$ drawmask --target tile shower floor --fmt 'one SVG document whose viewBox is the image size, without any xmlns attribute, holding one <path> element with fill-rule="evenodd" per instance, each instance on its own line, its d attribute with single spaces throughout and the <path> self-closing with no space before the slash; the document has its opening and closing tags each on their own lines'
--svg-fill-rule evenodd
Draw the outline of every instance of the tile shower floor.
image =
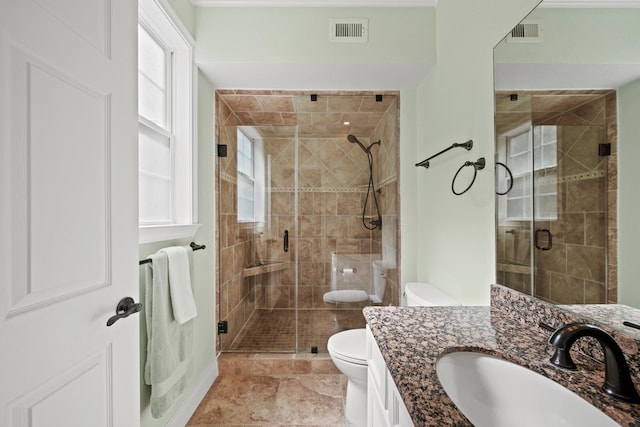
<svg viewBox="0 0 640 427">
<path fill-rule="evenodd" d="M 336 369 L 328 355 L 294 354 L 244 354 L 224 353 L 219 359 L 220 374 L 212 386 L 186 427 L 208 427 L 271 426 L 344 427 L 344 399 L 346 388 L 346 378 Z"/>
<path fill-rule="evenodd" d="M 258 309 L 253 314 L 242 331 L 226 351 L 271 352 L 295 352 L 295 340 L 296 314 L 294 309 Z M 327 341 L 332 334 L 345 330 L 365 327 L 365 322 L 361 308 L 356 309 L 324 310 L 298 309 L 298 322 L 299 353 L 306 353 L 311 352 L 311 347 L 315 345 L 320 353 L 327 353 Z"/>
</svg>

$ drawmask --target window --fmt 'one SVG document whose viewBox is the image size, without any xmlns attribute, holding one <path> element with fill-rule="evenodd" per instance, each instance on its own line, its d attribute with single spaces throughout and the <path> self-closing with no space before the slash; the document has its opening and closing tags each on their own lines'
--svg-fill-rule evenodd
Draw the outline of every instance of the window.
<svg viewBox="0 0 640 427">
<path fill-rule="evenodd" d="M 138 41 L 139 63 L 138 67 L 139 115 L 139 216 L 141 224 L 164 224 L 172 222 L 171 198 L 171 150 L 175 140 L 169 115 L 171 104 L 169 83 L 171 70 L 171 52 L 154 39 L 144 27 L 138 25 Z"/>
<path fill-rule="evenodd" d="M 247 221 L 255 222 L 255 212 L 254 199 L 255 183 L 254 174 L 253 151 L 254 143 L 238 128 L 237 135 L 237 171 L 238 187 L 237 191 L 238 215 L 238 221 L 242 222 Z"/>
<path fill-rule="evenodd" d="M 193 88 L 192 39 L 163 0 L 139 0 L 138 52 L 139 169 L 139 207 L 140 243 L 144 243 L 193 236 L 197 227 L 195 215 L 195 161 Z"/>
<path fill-rule="evenodd" d="M 237 130 L 237 213 L 239 222 L 244 222 L 261 223 L 265 221 L 265 166 L 263 144 L 260 134 L 253 127 L 241 126 Z"/>
<path fill-rule="evenodd" d="M 499 219 L 504 220 L 532 220 L 534 210 L 536 219 L 557 219 L 557 127 L 544 125 L 533 127 L 526 125 L 502 136 L 498 155 L 501 161 L 508 165 L 513 175 L 513 186 L 504 198 L 499 198 Z M 502 174 L 497 177 L 498 183 L 498 188 L 508 188 L 510 184 L 508 174 L 501 168 L 497 168 Z M 532 204 L 532 192 L 535 188 Z"/>
</svg>

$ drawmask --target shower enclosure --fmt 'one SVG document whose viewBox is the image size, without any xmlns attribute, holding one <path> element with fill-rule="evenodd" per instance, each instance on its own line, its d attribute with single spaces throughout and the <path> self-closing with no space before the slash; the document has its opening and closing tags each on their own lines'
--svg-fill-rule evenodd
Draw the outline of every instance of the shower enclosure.
<svg viewBox="0 0 640 427">
<path fill-rule="evenodd" d="M 398 152 L 398 105 L 396 93 L 386 94 L 377 102 L 374 94 L 317 93 L 314 102 L 308 92 L 253 92 L 218 91 L 216 95 L 216 134 L 219 145 L 226 146 L 226 157 L 218 156 L 216 172 L 218 199 L 218 292 L 219 350 L 239 352 L 326 352 L 326 342 L 334 332 L 364 326 L 362 307 L 374 304 L 397 304 L 399 300 L 397 176 Z M 359 286 L 367 296 L 373 293 L 373 261 L 384 261 L 385 292 L 380 301 L 365 300 L 335 301 L 325 297 L 329 291 Z M 371 194 L 371 183 L 377 192 Z M 365 226 L 372 223 L 383 227 Z"/>
<path fill-rule="evenodd" d="M 615 122 L 615 91 L 555 91 L 535 92 L 520 91 L 516 93 L 497 92 L 496 97 L 496 162 L 497 282 L 551 302 L 563 304 L 586 303 L 606 303 L 609 289 L 615 287 L 615 278 L 608 273 L 615 269 L 614 260 L 607 256 L 615 246 L 615 221 L 608 221 L 608 206 L 615 206 L 615 183 L 610 183 L 608 171 L 609 154 L 615 143 L 615 126 L 606 126 Z"/>
</svg>

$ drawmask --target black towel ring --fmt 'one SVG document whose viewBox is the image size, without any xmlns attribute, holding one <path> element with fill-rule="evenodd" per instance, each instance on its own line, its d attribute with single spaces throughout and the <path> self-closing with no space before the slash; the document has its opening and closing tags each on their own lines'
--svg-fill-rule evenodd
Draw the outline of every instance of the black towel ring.
<svg viewBox="0 0 640 427">
<path fill-rule="evenodd" d="M 499 165 L 505 168 L 509 176 L 509 181 L 510 183 L 508 189 L 504 192 L 500 192 L 496 191 L 497 196 L 498 195 L 506 195 L 512 189 L 514 184 L 513 175 L 509 167 L 505 164 L 501 162 L 495 162 L 495 166 L 497 167 Z"/>
<path fill-rule="evenodd" d="M 467 192 L 471 188 L 474 183 L 477 176 L 477 171 L 484 169 L 486 163 L 484 158 L 480 158 L 475 162 L 467 161 L 459 168 L 454 177 L 452 181 L 451 188 L 452 192 L 456 195 L 461 195 Z M 472 179 L 469 185 L 461 192 L 456 192 L 455 187 L 455 182 L 459 174 L 463 168 L 469 166 L 474 166 L 474 174 Z"/>
</svg>

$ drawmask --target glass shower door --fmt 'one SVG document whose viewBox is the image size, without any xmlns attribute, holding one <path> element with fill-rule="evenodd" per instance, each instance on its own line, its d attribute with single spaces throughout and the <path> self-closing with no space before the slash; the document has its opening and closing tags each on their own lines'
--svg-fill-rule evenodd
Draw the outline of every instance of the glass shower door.
<svg viewBox="0 0 640 427">
<path fill-rule="evenodd" d="M 221 351 L 254 352 L 295 352 L 297 331 L 296 248 L 297 223 L 295 183 L 297 131 L 293 126 L 234 126 L 221 126 L 219 143 L 227 145 L 227 157 L 219 157 L 218 176 L 219 253 L 220 307 L 219 319 L 226 322 L 226 333 L 220 335 Z"/>
<path fill-rule="evenodd" d="M 606 157 L 599 156 L 599 146 L 605 142 L 604 124 L 575 125 L 571 122 L 564 124 L 567 120 L 560 120 L 558 125 L 541 125 L 534 127 L 534 201 L 533 244 L 535 281 L 535 295 L 553 302 L 563 304 L 605 303 L 607 299 L 607 279 L 606 275 L 607 249 L 607 214 Z"/>
</svg>

